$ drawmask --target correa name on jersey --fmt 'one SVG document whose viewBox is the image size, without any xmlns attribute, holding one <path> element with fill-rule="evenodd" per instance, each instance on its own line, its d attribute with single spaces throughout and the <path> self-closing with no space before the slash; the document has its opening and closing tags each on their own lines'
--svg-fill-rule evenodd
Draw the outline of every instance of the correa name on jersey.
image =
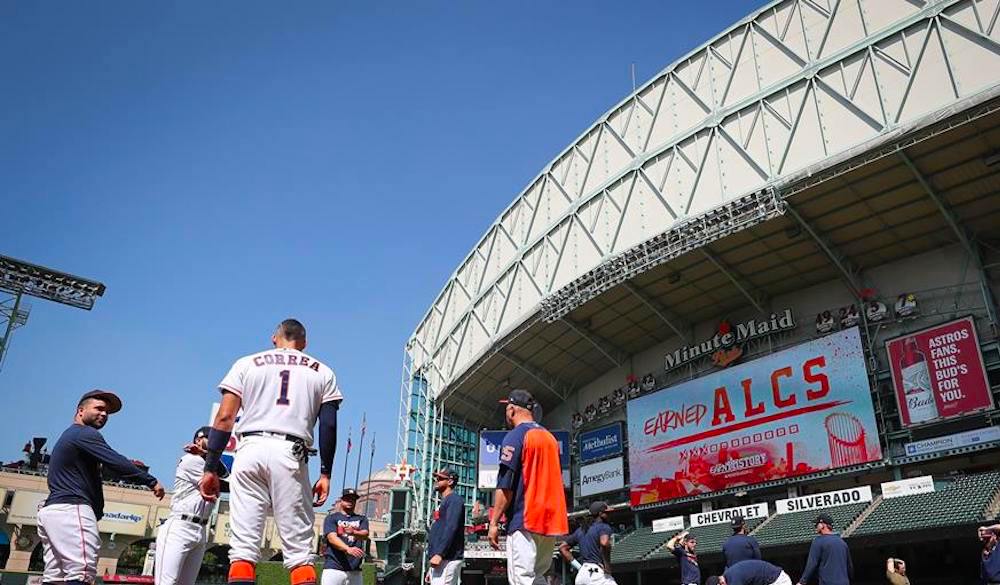
<svg viewBox="0 0 1000 585">
<path fill-rule="evenodd" d="M 255 366 L 260 367 L 267 365 L 281 365 L 307 367 L 318 372 L 321 364 L 318 360 L 313 360 L 306 356 L 300 356 L 278 353 L 267 353 L 262 355 L 258 355 L 253 358 L 253 362 Z"/>
</svg>

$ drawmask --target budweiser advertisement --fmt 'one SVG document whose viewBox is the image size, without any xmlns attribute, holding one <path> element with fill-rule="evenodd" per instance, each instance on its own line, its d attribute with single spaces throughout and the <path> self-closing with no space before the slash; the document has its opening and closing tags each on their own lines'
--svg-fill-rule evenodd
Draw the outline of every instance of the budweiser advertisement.
<svg viewBox="0 0 1000 585">
<path fill-rule="evenodd" d="M 967 317 L 888 340 L 886 348 L 902 424 L 908 426 L 924 424 L 992 408 L 993 402 L 973 318 Z"/>
<path fill-rule="evenodd" d="M 859 329 L 852 328 L 632 400 L 627 407 L 631 493 L 631 504 L 638 505 L 796 476 L 882 459 Z"/>
</svg>

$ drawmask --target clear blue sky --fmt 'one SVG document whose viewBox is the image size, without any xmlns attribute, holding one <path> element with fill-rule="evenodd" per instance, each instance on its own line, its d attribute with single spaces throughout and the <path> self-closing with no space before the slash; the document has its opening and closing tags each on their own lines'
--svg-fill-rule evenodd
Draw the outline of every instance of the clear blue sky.
<svg viewBox="0 0 1000 585">
<path fill-rule="evenodd" d="M 748 0 L 705 2 L 578 2 L 7 2 L 0 4 L 0 253 L 100 280 L 109 288 L 92 313 L 34 300 L 29 324 L 17 332 L 0 380 L 5 423 L 0 426 L 0 460 L 16 459 L 21 445 L 34 434 L 55 439 L 70 422 L 78 395 L 94 387 L 118 390 L 127 407 L 105 427 L 110 444 L 143 461 L 166 483 L 171 480 L 179 448 L 208 418 L 217 383 L 235 358 L 267 347 L 273 325 L 291 315 L 309 328 L 310 352 L 334 367 L 347 399 L 341 413 L 342 437 L 353 424 L 356 455 L 362 411 L 378 439 L 376 468 L 394 459 L 403 344 L 443 284 L 495 217 L 552 157 L 631 90 L 629 63 L 635 61 L 640 83 L 764 3 Z M 341 440 L 333 486 L 339 490 L 344 448 Z"/>
</svg>

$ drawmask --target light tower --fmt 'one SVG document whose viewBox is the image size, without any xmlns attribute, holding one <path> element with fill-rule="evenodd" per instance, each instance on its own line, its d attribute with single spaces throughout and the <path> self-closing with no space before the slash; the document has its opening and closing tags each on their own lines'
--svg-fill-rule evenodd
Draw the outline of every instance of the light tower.
<svg viewBox="0 0 1000 585">
<path fill-rule="evenodd" d="M 92 309 L 97 297 L 102 296 L 107 288 L 101 283 L 8 257 L 0 254 L 0 293 L 5 293 L 6 298 L 0 301 L 0 330 L 4 331 L 0 343 L 0 369 L 2 369 L 14 330 L 26 324 L 29 311 L 21 306 L 22 297 L 26 295 L 56 302 L 74 307 L 88 310 Z"/>
</svg>

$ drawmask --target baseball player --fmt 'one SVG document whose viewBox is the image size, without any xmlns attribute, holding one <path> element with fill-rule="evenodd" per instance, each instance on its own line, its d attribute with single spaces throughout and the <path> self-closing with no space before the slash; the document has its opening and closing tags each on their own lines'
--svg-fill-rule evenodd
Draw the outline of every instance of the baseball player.
<svg viewBox="0 0 1000 585">
<path fill-rule="evenodd" d="M 506 548 L 508 583 L 512 585 L 546 585 L 545 574 L 550 569 L 556 536 L 568 534 L 568 521 L 559 455 L 559 446 L 554 436 L 534 420 L 534 413 L 539 405 L 527 390 L 515 389 L 500 403 L 505 404 L 505 417 L 507 425 L 513 429 L 504 436 L 501 446 L 499 471 L 495 493 L 494 512 L 490 520 L 488 538 L 494 549 L 499 549 L 499 520 L 506 511 L 508 518 Z"/>
<path fill-rule="evenodd" d="M 313 506 L 321 506 L 328 497 L 330 476 L 336 445 L 337 410 L 343 398 L 332 369 L 304 352 L 306 345 L 306 330 L 298 320 L 287 319 L 278 326 L 271 339 L 275 348 L 239 358 L 219 385 L 222 400 L 209 436 L 204 471 L 199 485 L 202 496 L 212 502 L 219 494 L 218 464 L 233 431 L 235 418 L 241 407 L 243 411 L 235 430 L 240 439 L 230 479 L 231 536 L 229 583 L 253 583 L 267 514 L 271 508 L 281 541 L 284 567 L 290 571 L 290 585 L 314 585 L 317 580 L 313 559 L 314 513 L 311 506 L 307 453 L 313 442 L 313 428 L 319 419 L 320 477 L 311 489 Z"/>
<path fill-rule="evenodd" d="M 724 574 L 720 576 L 709 576 L 704 585 L 791 585 L 791 579 L 780 567 L 759 559 L 747 559 L 736 563 L 726 568 Z"/>
<path fill-rule="evenodd" d="M 683 531 L 673 537 L 667 542 L 666 547 L 677 559 L 679 564 L 681 577 L 680 581 L 681 585 L 698 585 L 701 581 L 701 575 L 696 552 L 697 540 L 695 537 L 690 535 L 688 531 Z"/>
<path fill-rule="evenodd" d="M 723 545 L 723 552 L 725 559 L 725 565 L 727 568 L 743 560 L 757 559 L 761 559 L 759 544 L 755 537 L 749 536 L 745 520 L 742 515 L 737 515 L 732 518 L 732 527 L 734 534 L 727 539 Z"/>
<path fill-rule="evenodd" d="M 459 585 L 460 576 L 464 553 L 464 532 L 465 506 L 463 498 L 453 490 L 459 479 L 458 473 L 450 469 L 441 469 L 434 474 L 434 488 L 441 496 L 440 504 L 434 515 L 434 520 L 429 533 L 427 553 L 429 558 L 431 585 Z"/>
<path fill-rule="evenodd" d="M 559 549 L 562 556 L 577 572 L 575 585 L 616 585 L 610 573 L 611 536 L 614 532 L 607 523 L 609 507 L 605 501 L 598 501 L 591 504 L 590 511 L 593 521 L 589 526 L 582 526 L 568 538 L 560 544 Z M 579 546 L 582 563 L 574 559 L 570 550 L 575 545 Z"/>
<path fill-rule="evenodd" d="M 198 429 L 177 465 L 171 503 L 171 514 L 159 528 L 156 539 L 154 572 L 156 585 L 193 585 L 197 577 L 207 545 L 208 535 L 207 525 L 213 505 L 203 499 L 199 491 L 199 484 L 204 466 L 204 455 L 207 451 L 208 439 L 211 427 L 206 426 Z M 216 469 L 222 479 L 228 476 L 228 470 L 221 462 Z"/>
<path fill-rule="evenodd" d="M 1000 523 L 987 526 L 982 526 L 978 528 L 978 536 L 983 546 L 981 557 L 980 576 L 981 582 L 987 585 L 995 585 L 1000 584 L 1000 553 L 997 552 L 998 536 L 1000 533 Z"/>
<path fill-rule="evenodd" d="M 355 505 L 359 497 L 357 491 L 352 488 L 344 488 L 340 502 L 340 509 L 328 515 L 324 521 L 324 537 L 327 542 L 326 557 L 322 574 L 322 585 L 362 585 L 361 565 L 365 555 L 363 545 L 369 534 L 369 524 L 366 516 L 355 513 Z"/>
<path fill-rule="evenodd" d="M 38 533 L 43 545 L 44 570 L 42 582 L 77 585 L 94 582 L 97 575 L 98 552 L 101 542 L 97 525 L 103 515 L 104 501 L 101 476 L 102 466 L 111 470 L 122 479 L 139 482 L 149 487 L 159 500 L 164 497 L 164 489 L 157 480 L 108 446 L 99 430 L 105 426 L 110 415 L 121 411 L 122 403 L 118 396 L 108 391 L 94 390 L 83 395 L 78 403 L 73 423 L 61 436 L 53 448 L 47 478 L 49 495 L 38 515 Z"/>
<path fill-rule="evenodd" d="M 849 585 L 853 570 L 852 560 L 849 549 L 845 541 L 837 534 L 833 532 L 833 519 L 828 513 L 820 513 L 815 520 L 816 532 L 818 536 L 814 538 L 811 544 L 806 565 L 801 577 L 798 581 L 799 585 L 806 585 L 817 573 L 820 585 Z"/>
</svg>

